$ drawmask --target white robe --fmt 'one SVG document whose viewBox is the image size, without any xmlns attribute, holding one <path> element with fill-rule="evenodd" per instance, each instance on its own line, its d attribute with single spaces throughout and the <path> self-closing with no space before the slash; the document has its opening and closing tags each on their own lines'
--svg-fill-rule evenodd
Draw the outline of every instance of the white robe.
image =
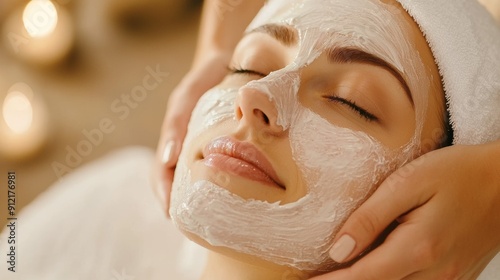
<svg viewBox="0 0 500 280">
<path fill-rule="evenodd" d="M 24 209 L 18 216 L 16 227 L 16 272 L 8 271 L 7 255 L 9 230 L 4 229 L 0 239 L 1 260 L 0 265 L 0 279 L 5 280 L 182 280 L 198 279 L 206 260 L 206 250 L 183 237 L 165 217 L 151 189 L 151 172 L 154 155 L 148 148 L 134 147 L 116 152 L 76 170 L 50 188 Z M 500 253 L 490 264 L 479 279 L 484 280 L 500 279 Z"/>
</svg>

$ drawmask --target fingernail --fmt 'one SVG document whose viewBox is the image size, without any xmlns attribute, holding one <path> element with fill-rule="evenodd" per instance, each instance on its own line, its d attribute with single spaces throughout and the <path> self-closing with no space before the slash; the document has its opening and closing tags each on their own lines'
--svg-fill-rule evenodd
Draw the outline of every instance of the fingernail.
<svg viewBox="0 0 500 280">
<path fill-rule="evenodd" d="M 343 235 L 332 247 L 329 252 L 331 259 L 335 261 L 336 262 L 340 263 L 346 260 L 349 255 L 351 254 L 354 249 L 356 245 L 356 243 L 354 239 L 348 235 Z"/>
<path fill-rule="evenodd" d="M 165 164 L 169 162 L 172 158 L 174 153 L 175 144 L 174 140 L 169 140 L 165 146 L 161 160 L 163 164 Z"/>
</svg>

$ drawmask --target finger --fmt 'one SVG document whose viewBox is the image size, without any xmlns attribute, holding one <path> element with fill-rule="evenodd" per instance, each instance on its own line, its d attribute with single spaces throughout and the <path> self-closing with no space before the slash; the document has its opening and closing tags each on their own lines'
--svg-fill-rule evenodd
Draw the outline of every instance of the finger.
<svg viewBox="0 0 500 280">
<path fill-rule="evenodd" d="M 191 113 L 195 107 L 200 97 L 210 88 L 215 84 L 201 80 L 200 82 L 192 82 L 200 80 L 198 76 L 201 75 L 198 70 L 187 75 L 176 88 L 172 93 L 169 99 L 158 146 L 158 157 L 162 163 L 168 167 L 173 167 L 176 163 L 181 150 L 181 146 L 187 133 L 187 127 L 191 117 Z"/>
<path fill-rule="evenodd" d="M 201 96 L 207 91 L 219 83 L 227 73 L 226 65 L 231 57 L 224 53 L 218 53 L 207 57 L 206 61 L 186 74 L 182 80 L 172 93 L 169 98 L 158 146 L 158 157 L 163 164 L 167 167 L 174 167 L 180 154 L 181 146 L 187 133 L 187 128 L 192 112 Z"/>
<path fill-rule="evenodd" d="M 182 86 L 176 89 L 169 100 L 169 108 L 166 113 L 158 145 L 156 156 L 156 161 L 154 171 L 153 186 L 161 204 L 168 218 L 168 211 L 170 199 L 170 195 L 174 172 L 181 150 L 182 144 L 186 135 L 191 112 L 195 106 L 200 97 L 193 93 L 187 94 Z M 179 97 L 183 91 L 184 93 L 184 98 Z M 177 106 L 170 105 L 177 104 Z"/>
<path fill-rule="evenodd" d="M 168 218 L 168 210 L 170 203 L 170 195 L 174 172 L 180 152 L 181 143 L 180 136 L 184 137 L 184 135 L 174 135 L 171 134 L 167 135 L 163 135 L 160 139 L 157 150 L 153 171 L 152 185 L 154 192 Z M 162 140 L 168 137 L 169 140 Z"/>
<path fill-rule="evenodd" d="M 163 169 L 162 172 L 167 168 L 171 168 L 175 166 L 178 160 L 180 153 L 181 148 L 181 144 L 185 136 L 182 132 L 174 135 L 169 135 L 163 144 L 163 148 L 159 149 L 159 161 Z"/>
<path fill-rule="evenodd" d="M 411 225 L 409 226 L 401 226 L 404 228 L 397 228 L 394 232 L 389 235 L 388 240 L 376 249 L 365 256 L 352 266 L 348 268 L 343 269 L 312 279 L 315 280 L 376 280 L 382 279 L 387 280 L 400 280 L 418 271 L 420 267 L 424 267 L 430 265 L 423 256 L 421 259 L 411 252 L 420 250 L 413 250 L 413 246 L 409 246 L 409 240 L 416 240 L 416 226 Z"/>
<path fill-rule="evenodd" d="M 175 169 L 181 150 L 182 144 L 187 133 L 187 128 L 192 112 L 201 96 L 208 90 L 220 82 L 227 72 L 226 66 L 230 57 L 224 53 L 220 54 L 209 56 L 205 62 L 200 64 L 200 66 L 192 69 L 182 80 L 170 95 L 166 112 L 158 145 L 153 183 L 158 195 L 167 215 L 170 202 L 170 193 Z"/>
<path fill-rule="evenodd" d="M 170 200 L 170 194 L 175 168 L 170 168 L 159 175 L 160 171 L 157 170 L 161 167 L 157 163 L 157 167 L 155 167 L 155 174 L 153 180 L 153 192 L 160 203 L 161 207 L 167 218 L 170 218 L 168 210 L 169 210 Z"/>
<path fill-rule="evenodd" d="M 175 167 L 171 168 L 170 168 L 164 173 L 164 177 L 162 181 L 164 182 L 162 187 L 163 193 L 161 193 L 164 203 L 165 201 L 164 208 L 167 218 L 170 218 L 169 211 L 170 204 L 171 192 L 174 174 L 175 172 Z"/>
<path fill-rule="evenodd" d="M 170 203 L 170 194 L 176 165 L 181 151 L 182 142 L 185 136 L 185 133 L 181 127 L 176 129 L 172 128 L 168 134 L 161 137 L 161 139 L 166 138 L 165 140 L 160 140 L 157 153 L 155 168 L 155 177 L 153 181 L 154 185 L 155 191 L 168 218 L 168 210 Z"/>
<path fill-rule="evenodd" d="M 155 166 L 153 171 L 154 177 L 152 181 L 154 190 L 168 218 L 168 211 L 170 199 L 170 194 L 174 171 L 177 163 L 181 148 L 181 144 L 185 136 L 185 132 L 182 131 L 182 127 L 174 128 L 176 127 L 172 127 L 168 130 L 168 134 L 162 134 L 159 141 L 156 155 Z"/>
<path fill-rule="evenodd" d="M 412 171 L 420 164 L 417 160 L 403 167 L 388 177 L 380 186 L 368 200 L 364 203 L 351 215 L 337 234 L 330 252 L 330 256 L 337 262 L 342 263 L 351 260 L 357 256 L 371 244 L 390 223 L 403 214 L 425 203 L 432 195 L 432 191 L 419 186 L 418 174 Z"/>
</svg>

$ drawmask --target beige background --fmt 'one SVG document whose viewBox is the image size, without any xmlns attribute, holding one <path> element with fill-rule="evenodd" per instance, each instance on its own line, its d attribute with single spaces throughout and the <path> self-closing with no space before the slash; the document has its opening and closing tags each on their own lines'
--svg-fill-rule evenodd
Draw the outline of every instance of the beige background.
<svg viewBox="0 0 500 280">
<path fill-rule="evenodd" d="M 75 29 L 75 47 L 70 57 L 60 65 L 48 67 L 34 65 L 22 61 L 15 55 L 8 51 L 9 47 L 4 34 L 1 35 L 0 58 L 0 98 L 13 83 L 23 82 L 31 86 L 37 96 L 43 98 L 50 114 L 50 137 L 40 154 L 23 161 L 13 161 L 0 156 L 0 226 L 6 222 L 7 170 L 17 171 L 17 212 L 40 193 L 59 179 L 52 166 L 55 161 L 66 165 L 67 148 L 76 149 L 78 144 L 86 139 L 81 131 L 96 129 L 103 118 L 110 118 L 116 127 L 113 132 L 105 135 L 102 143 L 92 147 L 92 151 L 82 159 L 78 166 L 104 155 L 111 150 L 130 145 L 144 145 L 154 149 L 156 145 L 168 95 L 189 67 L 196 40 L 200 5 L 186 1 L 146 0 L 58 0 L 59 5 L 70 11 Z M 169 76 L 141 102 L 130 113 L 124 120 L 119 119 L 117 114 L 111 110 L 111 104 L 123 95 L 128 95 L 135 86 L 140 85 L 147 72 L 146 67 L 156 68 L 158 64 L 162 72 L 168 72 Z M 8 16 L 20 5 L 24 5 L 25 1 L 13 0 L 0 0 L 0 28 Z M 491 10 L 500 18 L 500 0 L 479 0 L 488 4 Z"/>
<path fill-rule="evenodd" d="M 3 34 L 0 49 L 0 96 L 4 96 L 8 88 L 14 83 L 23 82 L 31 86 L 35 94 L 45 100 L 50 116 L 50 138 L 40 154 L 21 162 L 9 160 L 0 155 L 0 225 L 6 223 L 7 193 L 7 170 L 17 171 L 17 212 L 58 179 L 52 167 L 53 162 L 66 164 L 67 146 L 75 150 L 79 142 L 86 139 L 81 130 L 97 129 L 102 118 L 110 118 L 116 127 L 113 132 L 105 135 L 101 144 L 93 147 L 89 155 L 83 157 L 81 165 L 99 157 L 111 150 L 130 145 L 145 145 L 154 149 L 156 145 L 168 95 L 189 68 L 196 40 L 200 5 L 194 4 L 178 5 L 183 1 L 174 1 L 170 7 L 167 0 L 109 0 L 105 1 L 97 0 L 71 1 L 66 0 L 57 2 L 72 13 L 75 27 L 76 45 L 71 57 L 60 65 L 49 67 L 38 66 L 23 62 L 11 52 Z M 122 121 L 111 109 L 112 102 L 123 95 L 129 95 L 134 87 L 140 85 L 147 74 L 146 66 L 154 69 L 158 66 L 164 72 L 168 72 L 169 76 L 141 102 Z M 0 0 L 0 25 L 16 5 L 12 2 L 23 2 L 18 0 Z"/>
</svg>

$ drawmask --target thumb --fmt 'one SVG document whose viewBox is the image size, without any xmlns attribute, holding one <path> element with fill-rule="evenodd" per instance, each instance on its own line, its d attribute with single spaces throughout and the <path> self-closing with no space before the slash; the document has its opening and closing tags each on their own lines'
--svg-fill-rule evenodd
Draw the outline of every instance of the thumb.
<svg viewBox="0 0 500 280">
<path fill-rule="evenodd" d="M 193 68 L 187 73 L 179 84 L 170 95 L 159 141 L 157 152 L 154 185 L 157 194 L 168 217 L 168 213 L 170 198 L 170 193 L 175 169 L 187 131 L 187 127 L 193 110 L 201 96 L 208 90 L 217 84 L 223 79 L 227 72 L 226 66 L 231 56 L 223 52 L 207 56 L 197 67 Z"/>
<path fill-rule="evenodd" d="M 170 203 L 170 194 L 175 170 L 181 150 L 182 144 L 186 135 L 187 125 L 190 116 L 184 117 L 176 118 L 176 121 L 166 121 L 167 125 L 166 133 L 163 133 L 160 137 L 158 145 L 155 168 L 154 185 L 155 193 L 159 199 L 165 214 L 169 217 L 168 211 Z"/>
<path fill-rule="evenodd" d="M 153 183 L 154 193 L 156 194 L 167 217 L 169 217 L 168 211 L 170 203 L 170 195 L 174 174 L 175 169 L 180 152 L 181 144 L 181 140 L 174 138 L 169 138 L 163 145 L 159 143 L 159 147 L 156 159 L 157 163 L 155 165 Z"/>
<path fill-rule="evenodd" d="M 417 177 L 414 171 L 415 163 L 411 163 L 404 166 L 389 176 L 379 187 L 369 199 L 353 212 L 337 234 L 330 252 L 330 257 L 335 261 L 339 263 L 350 261 L 367 249 L 388 226 L 399 217 L 411 210 L 421 205 L 430 198 L 430 194 L 421 193 L 423 190 L 418 188 L 418 182 Z"/>
<path fill-rule="evenodd" d="M 187 132 L 187 128 L 192 109 L 197 100 L 189 102 L 185 102 L 166 113 L 158 144 L 156 155 L 156 161 L 153 176 L 154 174 L 153 183 L 154 193 L 156 194 L 167 217 L 169 217 L 168 211 L 170 203 L 170 194 L 173 181 L 174 173 L 181 150 L 183 142 Z M 182 109 L 186 110 L 183 113 Z"/>
</svg>

